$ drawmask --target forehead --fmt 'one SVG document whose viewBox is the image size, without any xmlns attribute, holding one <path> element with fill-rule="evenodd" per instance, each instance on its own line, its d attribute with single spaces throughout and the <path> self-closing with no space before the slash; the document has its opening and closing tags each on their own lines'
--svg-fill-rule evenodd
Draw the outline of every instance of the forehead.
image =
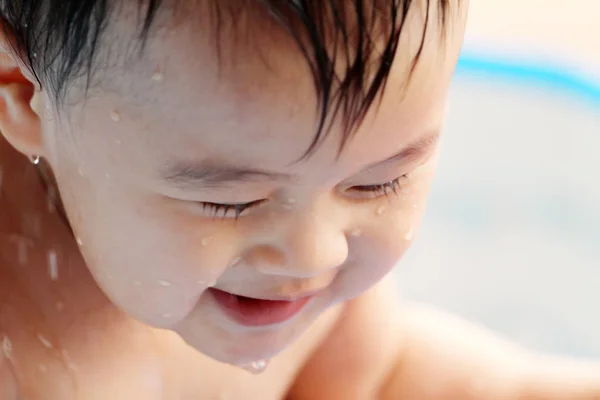
<svg viewBox="0 0 600 400">
<path fill-rule="evenodd" d="M 164 25 L 148 43 L 142 59 L 130 62 L 109 80 L 88 103 L 95 110 L 85 118 L 93 118 L 94 130 L 124 131 L 121 140 L 135 140 L 139 149 L 156 157 L 175 156 L 187 158 L 212 157 L 237 157 L 243 162 L 254 163 L 258 160 L 269 162 L 275 158 L 288 164 L 299 158 L 309 146 L 317 129 L 318 111 L 315 84 L 308 64 L 290 36 L 268 24 L 253 32 L 253 36 L 235 34 L 216 37 L 210 23 L 198 23 L 210 18 L 208 14 Z M 410 81 L 407 80 L 423 28 L 422 16 L 417 9 L 403 30 L 384 98 L 379 107 L 373 109 L 356 134 L 357 147 L 361 147 L 360 138 L 379 132 L 397 137 L 404 134 L 408 144 L 421 132 L 434 129 L 431 125 L 439 120 L 444 96 L 458 52 L 462 30 L 451 27 L 444 41 L 437 24 L 431 24 L 425 46 Z M 116 109 L 123 118 L 118 126 L 111 123 L 109 115 Z M 334 121 L 331 138 L 339 143 L 339 121 Z M 450 23 L 458 26 L 463 23 L 458 20 Z M 105 115 L 102 121 L 97 120 L 98 115 Z"/>
</svg>

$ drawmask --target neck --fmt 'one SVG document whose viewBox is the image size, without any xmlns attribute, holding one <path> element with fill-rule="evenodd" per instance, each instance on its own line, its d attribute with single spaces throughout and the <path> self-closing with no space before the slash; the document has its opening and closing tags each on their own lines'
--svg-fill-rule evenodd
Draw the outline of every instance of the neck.
<svg viewBox="0 0 600 400">
<path fill-rule="evenodd" d="M 18 152 L 0 135 L 0 210 L 2 215 L 0 219 L 12 220 L 13 230 L 18 224 L 19 217 L 28 212 L 35 212 L 43 207 L 47 209 L 53 208 L 66 225 L 70 226 L 61 200 L 58 192 L 56 182 L 49 166 L 42 160 L 39 165 L 34 165 L 23 155 Z"/>
</svg>

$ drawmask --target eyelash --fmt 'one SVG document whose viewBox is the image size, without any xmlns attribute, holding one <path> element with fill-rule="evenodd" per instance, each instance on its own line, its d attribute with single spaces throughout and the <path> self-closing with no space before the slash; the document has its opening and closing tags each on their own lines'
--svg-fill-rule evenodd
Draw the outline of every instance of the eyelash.
<svg viewBox="0 0 600 400">
<path fill-rule="evenodd" d="M 218 217 L 219 215 L 223 218 L 227 218 L 229 212 L 234 212 L 234 217 L 236 220 L 246 211 L 250 210 L 259 206 L 266 202 L 268 200 L 264 199 L 247 203 L 233 204 L 226 204 L 202 202 L 201 204 L 204 210 L 209 212 L 214 217 Z M 401 187 L 400 182 L 403 179 L 408 175 L 404 175 L 391 181 L 381 184 L 376 185 L 356 186 L 352 187 L 351 189 L 358 192 L 369 194 L 369 198 L 376 198 L 384 196 L 388 196 L 392 193 L 398 196 L 398 192 Z"/>
</svg>

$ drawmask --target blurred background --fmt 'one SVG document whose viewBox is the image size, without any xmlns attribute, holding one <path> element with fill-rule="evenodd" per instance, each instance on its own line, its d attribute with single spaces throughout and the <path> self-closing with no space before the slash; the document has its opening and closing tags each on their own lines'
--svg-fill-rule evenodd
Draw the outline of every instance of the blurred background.
<svg viewBox="0 0 600 400">
<path fill-rule="evenodd" d="M 401 291 L 406 298 L 428 302 L 477 321 L 535 350 L 584 357 L 600 357 L 600 147 L 600 2 L 596 0 L 572 0 L 568 3 L 543 0 L 473 0 L 464 51 L 451 92 L 450 106 L 439 169 L 421 232 L 399 269 Z"/>
</svg>

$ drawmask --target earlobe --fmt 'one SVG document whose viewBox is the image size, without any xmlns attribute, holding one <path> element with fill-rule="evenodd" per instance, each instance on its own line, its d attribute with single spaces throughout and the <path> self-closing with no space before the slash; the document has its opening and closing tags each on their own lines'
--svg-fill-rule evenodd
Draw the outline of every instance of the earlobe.
<svg viewBox="0 0 600 400">
<path fill-rule="evenodd" d="M 35 85 L 22 70 L 22 68 L 11 54 L 1 51 L 0 56 L 0 134 L 18 151 L 28 156 L 37 155 L 44 155 L 44 150 L 40 119 L 34 107 L 36 100 Z"/>
</svg>

